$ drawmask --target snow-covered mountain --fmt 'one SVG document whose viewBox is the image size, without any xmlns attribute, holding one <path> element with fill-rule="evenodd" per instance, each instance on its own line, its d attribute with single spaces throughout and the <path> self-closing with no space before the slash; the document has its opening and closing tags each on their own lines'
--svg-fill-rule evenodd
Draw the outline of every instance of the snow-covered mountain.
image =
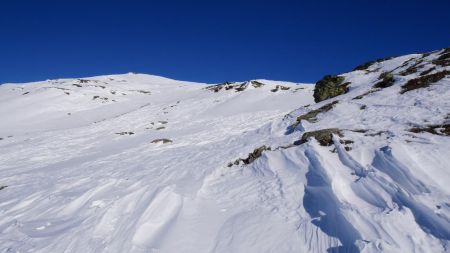
<svg viewBox="0 0 450 253">
<path fill-rule="evenodd" d="M 354 71 L 336 76 L 327 76 L 315 85 L 263 80 L 207 85 L 135 73 L 75 79 L 63 79 L 24 84 L 2 84 L 0 91 L 0 252 L 281 252 L 450 252 L 450 49 L 424 54 L 414 54 L 371 62 L 357 67 Z"/>
</svg>

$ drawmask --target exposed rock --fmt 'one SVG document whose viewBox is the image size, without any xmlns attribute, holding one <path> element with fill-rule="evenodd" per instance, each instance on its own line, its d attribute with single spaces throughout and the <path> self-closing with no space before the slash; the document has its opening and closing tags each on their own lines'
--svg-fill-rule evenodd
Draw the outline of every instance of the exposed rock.
<svg viewBox="0 0 450 253">
<path fill-rule="evenodd" d="M 421 127 L 414 127 L 408 130 L 409 131 L 415 133 L 427 132 L 433 134 L 438 135 L 449 136 L 450 134 L 450 124 L 443 124 L 441 125 L 429 125 Z"/>
<path fill-rule="evenodd" d="M 238 92 L 244 91 L 248 86 L 249 84 L 249 82 L 245 82 L 239 85 L 240 86 L 235 87 L 235 91 Z"/>
<path fill-rule="evenodd" d="M 2 190 L 8 187 L 9 186 L 0 185 L 0 190 Z"/>
<path fill-rule="evenodd" d="M 134 132 L 118 132 L 120 133 L 115 133 L 118 135 L 134 135 Z"/>
<path fill-rule="evenodd" d="M 361 99 L 367 95 L 375 92 L 380 90 L 379 88 L 377 89 L 372 88 L 372 89 L 362 94 L 357 96 L 352 99 L 353 100 Z"/>
<path fill-rule="evenodd" d="M 376 63 L 382 62 L 393 58 L 395 57 L 388 57 L 386 58 L 381 58 L 374 61 L 370 61 L 366 63 L 359 65 L 353 69 L 353 71 L 360 70 L 367 70 L 367 68 Z"/>
<path fill-rule="evenodd" d="M 232 83 L 230 82 L 225 82 L 220 84 L 214 85 L 212 85 L 205 88 L 205 89 L 215 91 L 213 92 L 218 92 L 223 88 L 225 88 L 223 87 Z"/>
<path fill-rule="evenodd" d="M 82 87 L 82 85 L 78 84 L 71 84 L 74 86 L 78 87 Z"/>
<path fill-rule="evenodd" d="M 327 129 L 323 129 L 315 131 L 307 132 L 305 132 L 302 136 L 300 140 L 294 142 L 294 145 L 300 145 L 307 142 L 309 138 L 313 137 L 318 141 L 320 145 L 325 146 L 329 146 L 333 144 L 333 134 L 335 134 L 342 137 L 343 136 L 339 129 L 335 128 L 331 128 Z"/>
<path fill-rule="evenodd" d="M 255 88 L 259 88 L 265 85 L 264 83 L 254 80 L 250 81 L 252 86 Z"/>
<path fill-rule="evenodd" d="M 166 128 L 163 126 L 159 127 L 157 127 L 156 130 L 161 130 Z"/>
<path fill-rule="evenodd" d="M 380 81 L 375 84 L 374 84 L 373 88 L 377 89 L 378 88 L 386 88 L 392 86 L 394 83 L 395 82 L 393 74 L 389 72 L 382 72 L 384 73 L 380 74 L 379 79 L 381 79 L 381 81 Z"/>
<path fill-rule="evenodd" d="M 255 149 L 252 153 L 249 153 L 247 158 L 241 159 L 243 158 L 240 158 L 236 160 L 232 163 L 230 162 L 227 167 L 231 167 L 234 163 L 234 165 L 239 165 L 241 161 L 245 164 L 249 164 L 253 162 L 260 157 L 261 157 L 263 152 L 267 150 L 271 150 L 271 148 L 264 145 L 260 147 Z"/>
<path fill-rule="evenodd" d="M 289 87 L 280 85 L 276 85 L 274 89 L 271 89 L 271 92 L 276 92 L 281 89 L 282 90 L 288 90 L 291 88 Z"/>
<path fill-rule="evenodd" d="M 90 82 L 90 80 L 84 79 L 78 79 L 79 83 L 86 83 Z"/>
<path fill-rule="evenodd" d="M 160 138 L 162 139 L 156 139 L 150 142 L 153 143 L 157 144 L 160 143 L 164 144 L 171 143 L 172 143 L 172 140 L 164 138 Z"/>
<path fill-rule="evenodd" d="M 151 92 L 150 91 L 142 90 L 132 90 L 143 94 L 151 94 Z"/>
<path fill-rule="evenodd" d="M 316 103 L 339 95 L 344 94 L 349 91 L 347 86 L 351 83 L 348 82 L 343 84 L 345 78 L 341 76 L 336 76 L 326 75 L 324 78 L 316 83 L 313 96 Z"/>
<path fill-rule="evenodd" d="M 329 103 L 317 109 L 311 111 L 303 115 L 297 117 L 297 121 L 299 124 L 301 120 L 306 120 L 312 123 L 316 122 L 317 120 L 317 116 L 318 114 L 326 112 L 332 109 L 338 102 L 339 101 L 335 101 L 331 103 Z"/>
<path fill-rule="evenodd" d="M 446 70 L 440 72 L 432 74 L 426 75 L 413 79 L 409 80 L 407 83 L 402 86 L 402 90 L 399 92 L 402 94 L 409 91 L 430 86 L 432 84 L 437 82 L 442 79 L 448 75 L 450 75 L 450 71 Z"/>
<path fill-rule="evenodd" d="M 421 76 L 427 75 L 436 69 L 435 67 L 432 67 L 420 73 L 420 77 Z"/>
<path fill-rule="evenodd" d="M 400 75 L 405 76 L 415 73 L 418 71 L 419 66 L 423 61 L 424 60 L 420 59 L 418 60 L 412 65 L 405 70 L 401 72 L 400 71 Z"/>
<path fill-rule="evenodd" d="M 448 66 L 450 66 L 450 48 L 446 48 L 440 55 L 438 58 L 432 61 L 433 64 L 438 65 L 443 67 Z"/>
</svg>

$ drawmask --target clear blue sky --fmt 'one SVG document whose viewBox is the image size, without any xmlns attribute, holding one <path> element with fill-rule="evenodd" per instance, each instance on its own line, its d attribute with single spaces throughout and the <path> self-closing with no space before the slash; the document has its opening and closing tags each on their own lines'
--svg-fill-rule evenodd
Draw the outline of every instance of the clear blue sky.
<svg viewBox="0 0 450 253">
<path fill-rule="evenodd" d="M 0 2 L 0 82 L 23 82 L 68 77 L 81 77 L 105 74 L 124 73 L 132 71 L 164 76 L 176 79 L 212 83 L 230 80 L 243 80 L 259 78 L 300 82 L 315 82 L 324 75 L 349 71 L 358 64 L 381 57 L 433 50 L 450 46 L 450 0 L 396 1 L 381 0 L 375 1 L 328 0 L 292 1 L 244 1 L 195 1 L 138 1 L 134 0 L 112 1 L 81 0 L 37 1 L 6 0 Z"/>
</svg>

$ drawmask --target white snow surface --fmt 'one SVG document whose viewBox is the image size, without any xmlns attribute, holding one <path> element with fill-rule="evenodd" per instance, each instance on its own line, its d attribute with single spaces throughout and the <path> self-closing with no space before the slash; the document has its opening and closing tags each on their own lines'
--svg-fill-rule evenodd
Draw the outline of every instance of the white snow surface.
<svg viewBox="0 0 450 253">
<path fill-rule="evenodd" d="M 350 84 L 348 93 L 314 104 L 312 84 L 298 84 L 265 80 L 256 80 L 264 85 L 257 87 L 247 81 L 245 90 L 228 89 L 212 90 L 205 84 L 178 81 L 144 74 L 111 75 L 78 79 L 63 79 L 24 84 L 5 84 L 0 86 L 0 186 L 7 186 L 0 190 L 0 252 L 196 252 L 445 252 L 450 252 L 450 137 L 426 132 L 414 133 L 407 130 L 413 127 L 448 123 L 450 110 L 450 80 L 448 76 L 432 85 L 400 94 L 401 86 L 432 66 L 436 68 L 431 74 L 450 67 L 435 66 L 430 62 L 443 52 L 438 51 L 424 57 L 420 54 L 408 55 L 373 64 L 366 70 L 342 74 Z M 290 145 L 306 132 L 325 128 L 340 128 L 344 136 L 334 136 L 334 145 L 322 146 L 313 139 L 301 145 Z M 293 130 L 289 128 L 299 116 L 333 101 L 339 101 L 332 110 L 318 115 L 316 122 L 303 121 Z M 380 74 L 392 70 L 396 81 L 394 85 L 369 94 L 360 99 L 352 99 L 370 90 Z M 272 147 L 252 163 L 227 166 L 239 158 L 246 158 L 250 152 L 263 145 Z M 400 72 L 420 60 L 418 72 L 403 76 Z M 339 139 L 354 141 L 350 144 L 340 144 Z"/>
</svg>

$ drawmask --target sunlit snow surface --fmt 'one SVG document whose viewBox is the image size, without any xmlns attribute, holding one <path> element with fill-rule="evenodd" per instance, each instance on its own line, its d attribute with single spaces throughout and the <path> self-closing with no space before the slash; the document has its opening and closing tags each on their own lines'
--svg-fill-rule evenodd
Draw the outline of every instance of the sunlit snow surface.
<svg viewBox="0 0 450 253">
<path fill-rule="evenodd" d="M 450 137 L 423 133 L 413 133 L 406 131 L 416 125 L 441 124 L 450 118 L 450 81 L 448 77 L 429 87 L 399 94 L 400 86 L 419 75 L 420 71 L 406 76 L 396 75 L 394 85 L 356 100 L 351 99 L 368 91 L 376 81 L 381 72 L 396 69 L 393 74 L 399 73 L 409 66 L 400 67 L 406 60 L 423 58 L 417 54 L 397 58 L 373 65 L 366 71 L 355 71 L 343 75 L 351 84 L 349 93 L 315 104 L 312 95 L 314 86 L 262 80 L 262 87 L 248 86 L 244 91 L 228 90 L 213 91 L 205 89 L 206 85 L 179 81 L 141 74 L 113 75 L 80 79 L 65 79 L 25 84 L 4 84 L 0 88 L 0 186 L 8 186 L 0 191 L 0 252 L 243 252 L 450 252 Z M 349 152 L 336 139 L 334 145 L 325 148 L 313 140 L 302 145 L 266 152 L 252 164 L 227 166 L 229 162 L 245 157 L 256 148 L 265 145 L 274 148 L 291 144 L 305 132 L 324 128 L 341 128 L 345 139 L 354 141 Z M 335 100 L 340 101 L 332 110 L 319 115 L 316 123 L 303 122 L 289 135 L 287 130 L 298 116 Z M 172 143 L 152 142 L 157 139 L 170 139 Z M 289 88 L 272 92 L 278 84 Z M 437 57 L 437 52 L 425 58 L 425 62 Z M 365 133 L 350 131 L 365 129 Z"/>
</svg>

